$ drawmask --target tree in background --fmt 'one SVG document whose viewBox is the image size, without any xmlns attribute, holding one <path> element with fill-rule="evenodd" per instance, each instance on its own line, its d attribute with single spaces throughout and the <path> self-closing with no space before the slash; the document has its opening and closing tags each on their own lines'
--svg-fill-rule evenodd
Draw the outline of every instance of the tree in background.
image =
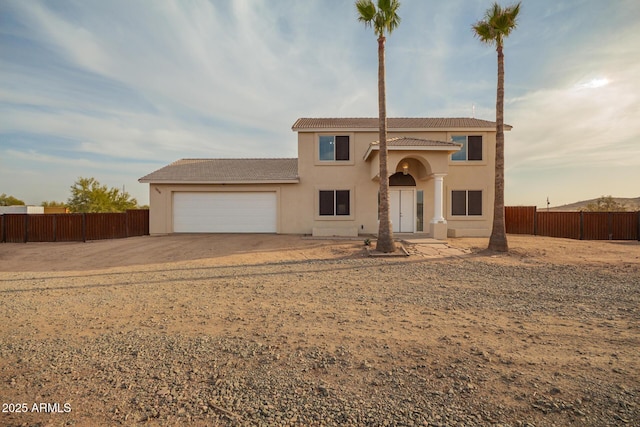
<svg viewBox="0 0 640 427">
<path fill-rule="evenodd" d="M 66 203 L 65 202 L 51 201 L 43 201 L 41 204 L 41 206 L 46 207 L 66 207 Z"/>
<path fill-rule="evenodd" d="M 380 186 L 379 217 L 379 228 L 376 249 L 386 253 L 396 251 L 390 219 L 389 194 L 388 190 L 389 182 L 387 163 L 388 152 L 386 139 L 387 135 L 385 74 L 385 34 L 393 31 L 400 24 L 400 18 L 397 13 L 400 4 L 398 0 L 378 0 L 377 7 L 372 0 L 357 0 L 356 5 L 358 13 L 358 20 L 365 23 L 365 27 L 373 27 L 374 31 L 378 38 L 378 78 L 379 134 L 379 146 L 380 168 L 379 172 Z"/>
<path fill-rule="evenodd" d="M 495 191 L 493 224 L 488 249 L 503 252 L 508 251 L 504 214 L 504 64 L 503 41 L 517 25 L 517 19 L 520 9 L 521 2 L 503 9 L 497 2 L 487 11 L 484 18 L 472 26 L 475 36 L 488 45 L 496 46 L 498 65 L 496 111 L 496 144 L 495 167 Z"/>
<path fill-rule="evenodd" d="M 71 195 L 66 204 L 71 212 L 80 213 L 107 212 L 122 212 L 131 209 L 137 208 L 137 200 L 131 197 L 127 192 L 114 188 L 109 189 L 106 185 L 102 185 L 94 178 L 84 178 L 80 177 L 71 188 Z"/>
<path fill-rule="evenodd" d="M 625 205 L 616 201 L 611 195 L 606 196 L 602 196 L 594 201 L 590 203 L 586 206 L 585 211 L 592 212 L 623 212 L 627 210 Z"/>
<path fill-rule="evenodd" d="M 16 198 L 12 196 L 9 196 L 4 193 L 3 192 L 0 196 L 0 206 L 10 206 L 21 205 L 25 205 L 25 202 Z"/>
</svg>

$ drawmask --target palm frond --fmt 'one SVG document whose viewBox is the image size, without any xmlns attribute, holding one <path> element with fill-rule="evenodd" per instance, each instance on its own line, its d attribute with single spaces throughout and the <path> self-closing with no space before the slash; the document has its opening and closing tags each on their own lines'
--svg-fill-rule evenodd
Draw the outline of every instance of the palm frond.
<svg viewBox="0 0 640 427">
<path fill-rule="evenodd" d="M 471 26 L 474 33 L 481 41 L 490 45 L 502 46 L 503 39 L 508 36 L 517 25 L 517 17 L 519 13 L 521 4 L 520 2 L 514 5 L 503 8 L 496 2 L 486 11 L 484 19 Z"/>
<path fill-rule="evenodd" d="M 491 45 L 495 43 L 496 38 L 492 27 L 485 21 L 479 21 L 472 26 L 474 34 L 478 39 L 484 43 Z"/>
<path fill-rule="evenodd" d="M 397 0 L 380 0 L 380 3 L 385 2 L 385 8 L 381 8 L 379 9 L 383 14 L 385 18 L 384 20 L 386 29 L 390 35 L 399 25 L 401 20 L 401 19 L 397 12 L 400 6 L 400 2 Z"/>
<path fill-rule="evenodd" d="M 372 0 L 356 0 L 356 8 L 358 12 L 358 20 L 364 23 L 366 27 L 373 27 L 375 32 L 378 37 L 384 37 L 385 33 L 390 33 L 398 27 L 400 23 L 400 18 L 397 13 L 400 3 L 398 0 L 378 0 L 377 7 Z"/>
<path fill-rule="evenodd" d="M 366 27 L 370 27 L 374 24 L 374 20 L 376 16 L 376 8 L 372 0 L 357 0 L 356 3 L 356 8 L 358 12 L 358 20 L 364 23 Z"/>
</svg>

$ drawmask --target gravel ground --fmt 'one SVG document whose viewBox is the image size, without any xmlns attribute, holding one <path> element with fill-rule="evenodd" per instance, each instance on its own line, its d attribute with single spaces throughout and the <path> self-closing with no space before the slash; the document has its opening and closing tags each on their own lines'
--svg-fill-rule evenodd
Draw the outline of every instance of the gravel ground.
<svg viewBox="0 0 640 427">
<path fill-rule="evenodd" d="M 303 249 L 266 261 L 256 254 L 240 259 L 206 259 L 78 271 L 0 272 L 0 399 L 3 405 L 0 424 L 12 426 L 103 425 L 339 426 L 346 425 L 397 426 L 599 426 L 640 425 L 640 245 L 622 249 L 620 261 L 603 263 L 594 252 L 593 262 L 560 263 L 517 241 L 511 255 L 503 256 L 462 248 L 459 255 L 433 258 L 418 246 L 408 246 L 409 258 L 366 258 L 358 242 L 327 243 L 323 251 Z M 571 251 L 575 242 L 558 239 Z"/>
</svg>

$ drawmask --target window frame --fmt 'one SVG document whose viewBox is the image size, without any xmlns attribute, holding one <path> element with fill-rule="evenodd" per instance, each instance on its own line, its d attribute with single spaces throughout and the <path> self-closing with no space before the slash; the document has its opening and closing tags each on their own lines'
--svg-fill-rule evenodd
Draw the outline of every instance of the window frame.
<svg viewBox="0 0 640 427">
<path fill-rule="evenodd" d="M 467 134 L 463 135 L 452 135 L 451 138 L 452 142 L 463 145 L 461 149 L 450 156 L 450 162 L 454 164 L 468 163 L 473 164 L 481 164 L 486 163 L 485 142 L 484 135 L 474 134 Z M 480 149 L 475 148 L 473 151 L 475 157 L 479 154 L 481 158 L 469 158 L 471 150 L 470 138 L 477 142 L 479 138 L 480 145 Z M 456 156 L 460 156 L 461 153 L 464 153 L 464 158 L 456 158 Z M 464 137 L 464 142 L 459 140 Z"/>
<path fill-rule="evenodd" d="M 352 133 L 318 133 L 315 138 L 315 152 L 314 157 L 316 165 L 355 165 L 354 144 L 354 137 Z M 325 154 L 329 151 L 320 152 L 323 146 L 323 139 L 329 137 L 334 138 L 332 157 L 331 159 L 323 159 L 323 154 Z M 339 142 L 336 138 L 345 138 L 347 145 L 346 150 L 344 147 L 340 149 L 338 147 Z M 348 158 L 342 158 L 336 159 L 336 157 L 343 157 L 347 154 Z M 341 143 L 345 143 L 344 139 Z"/>
<path fill-rule="evenodd" d="M 424 190 L 417 188 L 415 198 L 416 196 L 416 208 L 415 206 L 416 212 L 416 232 L 424 232 L 424 223 L 425 223 L 424 219 L 425 211 L 424 194 Z"/>
<path fill-rule="evenodd" d="M 315 218 L 321 220 L 340 220 L 353 219 L 353 196 L 354 192 L 352 188 L 337 188 L 335 189 L 319 188 L 316 191 L 316 197 Z M 340 206 L 340 197 L 344 197 L 347 196 L 346 205 L 346 213 L 338 213 Z M 331 200 L 331 213 L 326 213 L 328 210 L 326 204 L 328 193 L 332 193 Z M 323 194 L 325 199 L 323 200 Z"/>
<path fill-rule="evenodd" d="M 457 219 L 465 218 L 474 219 L 483 218 L 485 215 L 485 209 L 484 190 L 451 190 L 450 195 L 450 208 L 449 212 L 451 217 Z M 459 197 L 459 193 L 464 193 L 464 214 L 457 213 L 456 204 L 460 202 Z M 472 201 L 477 203 L 479 201 L 479 213 L 470 213 L 471 209 L 470 209 Z M 474 212 L 476 212 L 477 207 L 474 202 Z M 474 200 L 469 197 L 473 194 Z M 457 197 L 453 193 L 458 193 Z"/>
</svg>

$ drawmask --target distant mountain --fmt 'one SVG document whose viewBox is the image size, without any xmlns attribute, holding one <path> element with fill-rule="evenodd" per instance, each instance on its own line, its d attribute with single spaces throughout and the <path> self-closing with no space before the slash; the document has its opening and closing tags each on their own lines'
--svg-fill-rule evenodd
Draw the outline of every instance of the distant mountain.
<svg viewBox="0 0 640 427">
<path fill-rule="evenodd" d="M 588 204 L 597 202 L 598 198 L 593 198 L 595 199 L 586 200 L 564 205 L 554 207 L 550 207 L 550 211 L 576 211 L 585 210 Z M 618 203 L 623 204 L 626 208 L 627 211 L 640 211 L 640 197 L 632 198 L 620 198 L 614 197 L 613 199 Z M 546 210 L 546 207 L 539 207 L 538 210 Z"/>
</svg>

